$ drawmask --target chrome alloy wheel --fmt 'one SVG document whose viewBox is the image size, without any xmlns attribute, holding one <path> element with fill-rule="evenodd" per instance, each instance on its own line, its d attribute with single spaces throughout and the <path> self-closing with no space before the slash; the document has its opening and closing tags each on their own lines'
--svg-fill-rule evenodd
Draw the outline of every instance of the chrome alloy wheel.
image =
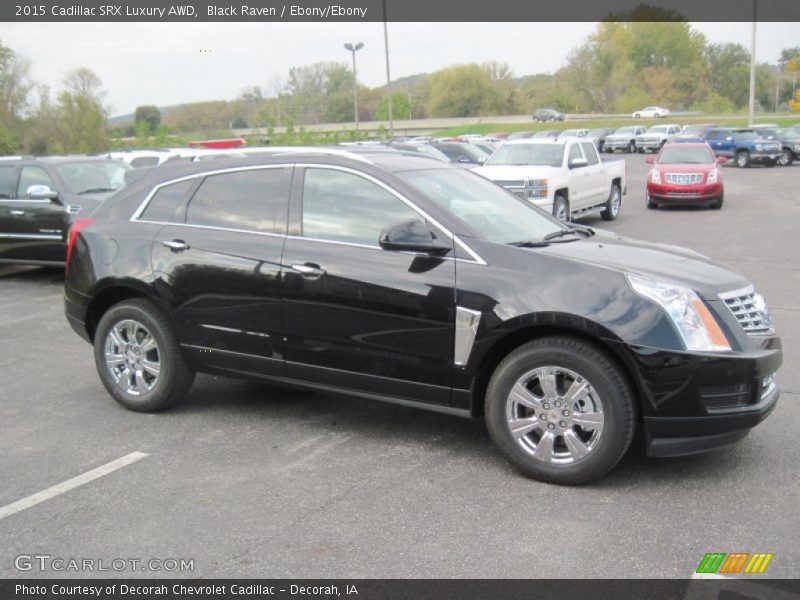
<svg viewBox="0 0 800 600">
<path fill-rule="evenodd" d="M 567 222 L 568 216 L 567 208 L 566 204 L 562 202 L 557 208 L 554 216 L 560 221 Z"/>
<path fill-rule="evenodd" d="M 615 218 L 619 215 L 621 204 L 621 195 L 617 187 L 612 187 L 610 207 L 611 213 Z"/>
<path fill-rule="evenodd" d="M 138 396 L 151 391 L 158 381 L 161 369 L 159 350 L 154 337 L 142 324 L 135 320 L 127 319 L 117 323 L 110 329 L 105 341 L 105 361 L 114 382 L 121 390 L 130 395 Z"/>
<path fill-rule="evenodd" d="M 572 370 L 557 366 L 545 366 L 530 371 L 521 376 L 511 389 L 506 402 L 506 418 L 511 435 L 524 450 L 535 458 L 545 463 L 563 464 L 576 462 L 585 457 L 596 448 L 603 432 L 604 418 L 601 401 L 594 387 L 584 378 Z"/>
</svg>

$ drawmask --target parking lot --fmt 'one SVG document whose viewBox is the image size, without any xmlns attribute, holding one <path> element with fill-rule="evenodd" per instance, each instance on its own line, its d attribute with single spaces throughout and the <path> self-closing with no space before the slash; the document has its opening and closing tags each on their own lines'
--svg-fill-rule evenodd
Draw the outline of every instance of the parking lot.
<svg viewBox="0 0 800 600">
<path fill-rule="evenodd" d="M 193 571 L 127 570 L 87 573 L 91 576 L 446 578 L 689 577 L 706 552 L 773 552 L 766 576 L 797 577 L 800 567 L 797 507 L 800 503 L 800 446 L 797 442 L 800 388 L 800 166 L 740 169 L 724 165 L 725 204 L 721 211 L 686 208 L 647 210 L 644 203 L 645 157 L 639 154 L 609 157 L 627 161 L 628 187 L 619 219 L 609 224 L 594 216 L 581 222 L 639 239 L 690 247 L 746 275 L 766 297 L 784 345 L 784 365 L 779 374 L 782 396 L 774 413 L 740 444 L 710 454 L 674 459 L 646 459 L 637 443 L 612 473 L 591 486 L 570 488 L 541 484 L 519 475 L 495 450 L 481 422 L 355 399 L 200 375 L 187 401 L 169 412 L 153 415 L 128 412 L 111 400 L 96 375 L 91 348 L 73 333 L 62 314 L 62 274 L 56 269 L 0 267 L 0 455 L 0 508 L 138 451 L 130 463 L 73 489 L 55 490 L 42 502 L 0 518 L 0 577 L 78 576 L 82 573 L 17 569 L 15 556 L 42 554 L 69 559 L 193 560 Z"/>
</svg>

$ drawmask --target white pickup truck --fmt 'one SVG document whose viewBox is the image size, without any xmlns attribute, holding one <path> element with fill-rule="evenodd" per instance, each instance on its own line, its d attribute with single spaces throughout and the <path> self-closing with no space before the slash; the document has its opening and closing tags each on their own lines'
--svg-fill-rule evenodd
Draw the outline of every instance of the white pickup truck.
<svg viewBox="0 0 800 600">
<path fill-rule="evenodd" d="M 473 169 L 477 173 L 491 180 L 564 221 L 569 221 L 573 217 L 599 212 L 604 220 L 615 220 L 621 208 L 622 195 L 626 193 L 626 169 L 624 160 L 602 162 L 593 141 L 576 138 L 563 139 L 523 139 L 509 141 L 500 146 L 484 165 Z"/>
</svg>

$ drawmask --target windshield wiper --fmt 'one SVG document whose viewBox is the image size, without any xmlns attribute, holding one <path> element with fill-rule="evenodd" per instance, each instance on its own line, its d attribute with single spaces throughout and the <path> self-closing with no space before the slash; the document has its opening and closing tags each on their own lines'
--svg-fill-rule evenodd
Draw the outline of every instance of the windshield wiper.
<svg viewBox="0 0 800 600">
<path fill-rule="evenodd" d="M 98 193 L 111 192 L 116 191 L 115 188 L 99 187 L 95 188 L 91 188 L 80 191 L 77 195 L 82 195 L 90 193 Z"/>
<path fill-rule="evenodd" d="M 551 241 L 556 239 L 562 237 L 573 234 L 582 234 L 586 237 L 590 237 L 595 234 L 592 229 L 586 228 L 580 228 L 574 227 L 569 229 L 559 230 L 548 234 L 543 237 L 543 241 Z"/>
<path fill-rule="evenodd" d="M 509 242 L 508 245 L 525 248 L 532 247 L 543 247 L 548 246 L 551 242 L 540 240 L 522 240 L 524 241 L 513 242 Z"/>
</svg>

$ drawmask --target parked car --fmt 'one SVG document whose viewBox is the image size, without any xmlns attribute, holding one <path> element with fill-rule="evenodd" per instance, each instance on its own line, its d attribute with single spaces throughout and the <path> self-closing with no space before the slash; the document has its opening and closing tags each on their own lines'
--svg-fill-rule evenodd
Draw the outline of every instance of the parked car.
<svg viewBox="0 0 800 600">
<path fill-rule="evenodd" d="M 659 125 L 651 127 L 645 132 L 636 137 L 636 146 L 639 153 L 643 153 L 648 151 L 657 152 L 667 141 L 671 137 L 677 134 L 680 130 L 679 125 Z"/>
<path fill-rule="evenodd" d="M 623 457 L 638 429 L 649 455 L 668 456 L 701 452 L 740 440 L 775 408 L 779 394 L 775 374 L 782 362 L 781 346 L 763 299 L 745 278 L 691 251 L 561 223 L 474 173 L 431 159 L 394 153 L 327 156 L 314 152 L 202 163 L 180 163 L 156 168 L 73 226 L 64 292 L 66 316 L 72 328 L 91 345 L 99 379 L 116 402 L 135 412 L 163 410 L 186 396 L 197 372 L 274 382 L 485 420 L 492 440 L 513 465 L 532 478 L 562 484 L 578 484 L 604 476 Z M 80 354 L 71 350 L 69 360 L 80 362 Z"/>
<path fill-rule="evenodd" d="M 704 138 L 709 129 L 718 127 L 716 124 L 690 124 L 682 127 L 677 136 L 688 136 Z"/>
<path fill-rule="evenodd" d="M 463 142 L 446 142 L 442 143 L 435 143 L 431 145 L 440 151 L 448 157 L 452 162 L 467 166 L 482 165 L 488 157 L 487 153 L 472 144 Z"/>
<path fill-rule="evenodd" d="M 732 159 L 739 168 L 749 167 L 753 163 L 760 163 L 770 167 L 775 166 L 782 155 L 782 145 L 778 140 L 770 141 L 763 138 L 752 129 L 740 129 L 717 128 L 707 131 L 706 139 L 716 155 Z"/>
<path fill-rule="evenodd" d="M 785 128 L 777 130 L 777 136 L 781 143 L 782 147 L 782 154 L 778 161 L 781 166 L 790 166 L 800 155 L 800 129 Z"/>
<path fill-rule="evenodd" d="M 0 159 L 0 263 L 10 263 L 60 266 L 65 263 L 69 229 L 72 222 L 88 215 L 113 193 L 126 185 L 126 173 L 135 170 L 125 162 L 103 158 L 79 156 L 75 157 L 24 157 L 16 159 Z"/>
<path fill-rule="evenodd" d="M 560 130 L 541 130 L 543 131 L 538 131 L 534 133 L 530 136 L 526 136 L 526 138 L 533 138 L 537 139 L 544 138 L 557 138 L 561 134 Z"/>
<path fill-rule="evenodd" d="M 418 144 L 408 143 L 392 143 L 390 147 L 402 151 L 416 152 L 444 162 L 450 162 L 450 158 L 432 145 L 425 143 Z"/>
<path fill-rule="evenodd" d="M 632 114 L 632 118 L 662 118 L 668 116 L 671 112 L 667 109 L 662 107 L 654 106 L 650 106 L 637 111 Z"/>
<path fill-rule="evenodd" d="M 495 151 L 499 144 L 497 144 L 492 142 L 479 140 L 480 141 L 471 141 L 472 144 L 485 153 L 488 157 Z"/>
<path fill-rule="evenodd" d="M 721 170 L 718 162 L 727 160 L 716 157 L 707 143 L 668 143 L 662 148 L 657 157 L 647 157 L 646 162 L 654 166 L 648 175 L 646 185 L 646 207 L 655 208 L 662 204 L 704 205 L 714 209 L 720 209 L 724 201 L 724 190 Z"/>
<path fill-rule="evenodd" d="M 577 138 L 582 138 L 588 136 L 590 129 L 568 129 L 561 131 L 558 137 L 564 138 L 568 138 L 572 137 Z"/>
<path fill-rule="evenodd" d="M 626 174 L 624 160 L 602 162 L 592 141 L 575 138 L 560 138 L 555 140 L 544 139 L 511 141 L 504 144 L 492 155 L 483 167 L 474 169 L 478 173 L 546 211 L 562 221 L 568 221 L 573 217 L 599 212 L 604 220 L 615 220 L 619 214 L 623 195 L 626 191 Z"/>
<path fill-rule="evenodd" d="M 606 149 L 605 143 L 608 136 L 616 132 L 618 128 L 597 128 L 589 130 L 588 136 L 594 140 L 599 152 L 603 153 Z"/>
<path fill-rule="evenodd" d="M 565 121 L 565 115 L 554 109 L 546 108 L 542 108 L 544 109 L 539 109 L 534 113 L 533 118 L 534 121 L 544 122 L 551 121 Z"/>
<path fill-rule="evenodd" d="M 616 150 L 620 150 L 632 153 L 636 151 L 636 140 L 638 136 L 646 132 L 646 128 L 642 126 L 626 126 L 617 129 L 614 133 L 607 136 L 604 148 L 607 152 L 612 153 Z"/>
</svg>

